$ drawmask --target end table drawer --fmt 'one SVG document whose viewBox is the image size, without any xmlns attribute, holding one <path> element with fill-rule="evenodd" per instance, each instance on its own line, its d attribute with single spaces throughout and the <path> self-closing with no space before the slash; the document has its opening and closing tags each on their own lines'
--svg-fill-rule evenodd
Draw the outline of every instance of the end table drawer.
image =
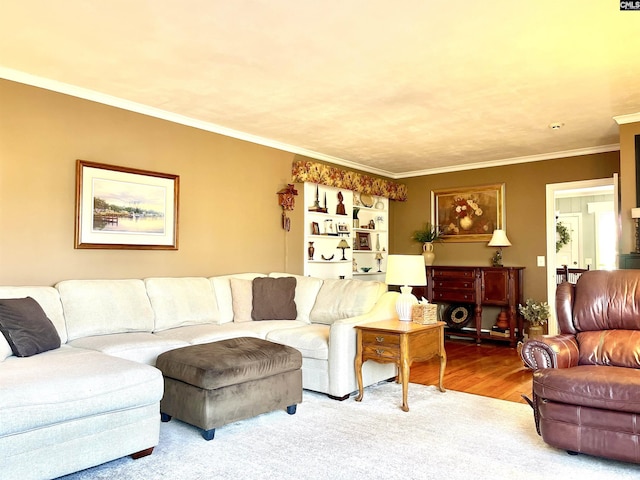
<svg viewBox="0 0 640 480">
<path fill-rule="evenodd" d="M 399 346 L 399 336 L 390 333 L 374 332 L 368 332 L 366 331 L 362 333 L 362 341 L 363 345 L 367 345 L 374 346 L 378 345 L 391 346 Z"/>
<path fill-rule="evenodd" d="M 398 360 L 400 357 L 400 351 L 399 346 L 395 347 L 391 346 L 380 346 L 365 344 L 363 347 L 363 358 L 368 359 L 379 359 Z"/>
</svg>

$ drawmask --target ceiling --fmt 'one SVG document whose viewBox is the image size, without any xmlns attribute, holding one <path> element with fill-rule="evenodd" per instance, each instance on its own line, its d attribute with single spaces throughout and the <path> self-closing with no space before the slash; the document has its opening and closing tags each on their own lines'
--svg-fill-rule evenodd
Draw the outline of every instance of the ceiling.
<svg viewBox="0 0 640 480">
<path fill-rule="evenodd" d="M 619 11 L 619 1 L 547 0 L 516 2 L 509 0 L 475 1 L 407 0 L 139 0 L 3 0 L 0 18 L 0 77 L 68 93 L 395 178 L 619 149 L 618 116 L 636 119 L 640 106 L 640 12 Z M 551 123 L 564 124 L 560 129 L 548 128 Z"/>
</svg>

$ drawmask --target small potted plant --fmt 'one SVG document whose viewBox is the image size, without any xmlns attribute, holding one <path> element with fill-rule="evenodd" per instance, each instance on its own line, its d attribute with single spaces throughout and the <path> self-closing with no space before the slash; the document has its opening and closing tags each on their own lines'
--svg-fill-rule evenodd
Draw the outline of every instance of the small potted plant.
<svg viewBox="0 0 640 480">
<path fill-rule="evenodd" d="M 425 265 L 432 265 L 436 256 L 433 252 L 433 242 L 440 240 L 441 231 L 430 223 L 426 223 L 424 228 L 419 230 L 415 231 L 412 237 L 414 241 L 422 243 L 423 250 L 423 254 L 425 261 Z"/>
<path fill-rule="evenodd" d="M 548 302 L 536 302 L 532 299 L 528 298 L 526 301 L 525 305 L 519 305 L 519 311 L 522 315 L 529 323 L 529 338 L 534 338 L 543 335 L 543 325 L 547 323 L 550 314 Z"/>
</svg>

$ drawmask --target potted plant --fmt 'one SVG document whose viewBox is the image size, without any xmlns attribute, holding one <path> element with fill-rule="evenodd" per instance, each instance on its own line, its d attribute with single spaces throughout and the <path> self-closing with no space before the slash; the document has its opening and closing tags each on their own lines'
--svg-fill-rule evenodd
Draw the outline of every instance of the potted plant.
<svg viewBox="0 0 640 480">
<path fill-rule="evenodd" d="M 519 305 L 519 311 L 522 315 L 529 323 L 529 338 L 534 338 L 543 335 L 543 325 L 547 323 L 549 316 L 549 305 L 545 302 L 536 302 L 532 299 L 527 299 L 525 305 Z"/>
<path fill-rule="evenodd" d="M 427 222 L 424 228 L 419 230 L 415 231 L 412 237 L 413 240 L 422 243 L 423 247 L 423 254 L 425 261 L 425 265 L 432 265 L 436 256 L 433 251 L 433 242 L 440 240 L 441 231 L 438 228 Z"/>
</svg>

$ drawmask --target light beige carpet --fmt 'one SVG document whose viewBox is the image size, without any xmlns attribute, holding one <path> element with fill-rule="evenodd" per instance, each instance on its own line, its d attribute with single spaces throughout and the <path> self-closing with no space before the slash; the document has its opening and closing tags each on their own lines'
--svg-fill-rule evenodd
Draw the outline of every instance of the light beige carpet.
<svg viewBox="0 0 640 480">
<path fill-rule="evenodd" d="M 400 410 L 401 386 L 394 383 L 383 383 L 366 389 L 363 401 L 359 403 L 352 397 L 341 403 L 323 395 L 305 391 L 303 403 L 298 406 L 298 412 L 292 416 L 283 411 L 274 412 L 219 428 L 213 441 L 206 442 L 195 428 L 175 420 L 161 426 L 160 443 L 151 456 L 136 460 L 127 457 L 65 477 L 65 480 L 110 479 L 126 480 L 185 479 L 244 479 L 294 480 L 307 479 L 329 480 L 340 479 L 436 479 L 440 480 L 501 479 L 617 479 L 640 479 L 640 466 L 611 461 L 583 455 L 573 456 L 547 446 L 535 432 L 532 410 L 526 405 L 451 391 L 442 394 L 434 387 L 411 384 L 409 388 L 409 413 Z"/>
</svg>

